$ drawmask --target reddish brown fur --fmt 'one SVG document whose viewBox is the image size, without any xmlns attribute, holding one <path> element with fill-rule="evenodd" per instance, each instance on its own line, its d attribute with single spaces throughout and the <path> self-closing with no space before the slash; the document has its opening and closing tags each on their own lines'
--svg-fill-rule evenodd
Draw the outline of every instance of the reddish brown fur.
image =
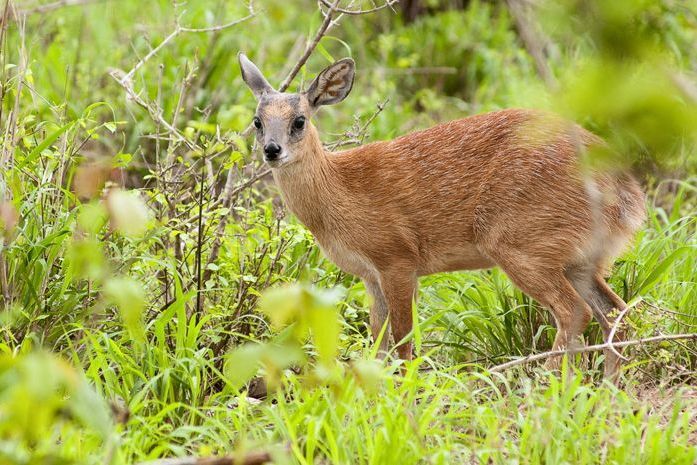
<svg viewBox="0 0 697 465">
<path fill-rule="evenodd" d="M 310 126 L 297 162 L 273 173 L 291 210 L 311 230 L 329 257 L 347 272 L 363 277 L 372 293 L 383 292 L 396 342 L 411 330 L 411 305 L 418 276 L 439 272 L 500 266 L 520 288 L 553 310 L 560 331 L 554 347 L 566 347 L 586 326 L 593 311 L 566 276 L 568 270 L 587 269 L 593 279 L 601 274 L 620 247 L 604 248 L 611 239 L 624 245 L 644 217 L 643 195 L 636 181 L 628 175 L 589 174 L 600 194 L 601 223 L 594 224 L 593 206 L 579 166 L 578 149 L 599 141 L 579 126 L 563 125 L 547 116 L 524 110 L 507 110 L 457 120 L 388 141 L 369 144 L 338 153 L 325 153 L 314 128 Z M 401 357 L 411 358 L 411 346 L 407 343 L 398 348 Z M 381 315 L 374 315 L 374 333 L 383 325 Z M 613 305 L 618 307 L 621 300 L 612 292 Z M 356 254 L 359 259 L 345 257 Z"/>
<path fill-rule="evenodd" d="M 352 59 L 340 60 L 322 71 L 304 94 L 282 94 L 274 91 L 254 64 L 241 53 L 240 61 L 243 77 L 259 101 L 256 120 L 258 142 L 268 148 L 274 176 L 291 211 L 312 231 L 325 253 L 343 270 L 361 277 L 375 301 L 370 313 L 373 335 L 378 336 L 388 316 L 396 343 L 406 337 L 413 327 L 411 310 L 419 276 L 440 272 L 500 266 L 517 286 L 551 310 L 557 323 L 556 349 L 575 344 L 593 315 L 597 318 L 607 339 L 617 311 L 627 306 L 604 282 L 604 272 L 644 220 L 644 197 L 637 182 L 627 173 L 600 172 L 582 168 L 581 156 L 589 147 L 602 145 L 602 141 L 582 128 L 549 115 L 527 110 L 506 110 L 453 121 L 387 141 L 373 143 L 337 153 L 327 153 L 309 119 L 318 106 L 341 102 L 353 84 L 354 66 Z M 605 375 L 616 376 L 620 362 L 614 352 L 606 351 Z M 411 359 L 411 343 L 406 342 L 397 347 L 401 358 Z M 386 338 L 380 348 L 387 350 Z"/>
</svg>

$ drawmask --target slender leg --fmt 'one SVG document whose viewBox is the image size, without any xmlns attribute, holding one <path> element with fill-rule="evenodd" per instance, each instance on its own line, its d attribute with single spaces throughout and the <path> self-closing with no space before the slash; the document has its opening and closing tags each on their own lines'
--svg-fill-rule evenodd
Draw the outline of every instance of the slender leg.
<svg viewBox="0 0 697 465">
<path fill-rule="evenodd" d="M 399 344 L 412 330 L 412 306 L 416 288 L 416 274 L 412 271 L 404 271 L 410 269 L 405 267 L 393 267 L 389 271 L 381 273 L 380 282 L 388 308 L 390 322 L 395 343 Z M 412 360 L 412 344 L 410 340 L 397 346 L 397 351 L 400 358 L 406 360 Z"/>
<path fill-rule="evenodd" d="M 370 322 L 373 339 L 376 342 L 386 322 L 388 326 L 383 334 L 379 347 L 379 357 L 382 358 L 388 353 L 389 347 L 390 329 L 388 320 L 388 307 L 378 279 L 363 279 L 364 283 L 367 290 L 374 300 L 370 312 Z"/>
<path fill-rule="evenodd" d="M 553 346 L 553 350 L 557 350 L 577 348 L 583 346 L 582 334 L 590 322 L 592 315 L 592 311 L 590 307 L 566 279 L 560 277 L 557 283 L 559 287 L 558 292 L 549 305 L 554 315 L 558 329 Z M 548 362 L 546 366 L 551 369 L 559 369 L 562 357 L 552 357 Z"/>
<path fill-rule="evenodd" d="M 599 323 L 603 333 L 605 342 L 609 341 L 613 326 L 619 313 L 626 308 L 626 303 L 610 289 L 602 276 L 602 271 L 592 266 L 581 266 L 567 270 L 566 274 L 576 290 L 591 307 L 595 318 Z M 605 359 L 604 366 L 604 376 L 616 383 L 622 361 L 613 350 L 607 348 L 604 352 Z M 618 327 L 613 336 L 613 341 L 620 341 L 624 339 L 624 331 Z"/>
<path fill-rule="evenodd" d="M 595 291 L 598 297 L 597 301 L 602 303 L 597 312 L 603 315 L 596 315 L 597 319 L 603 318 L 605 321 L 605 325 L 601 324 L 605 340 L 607 343 L 618 314 L 626 309 L 627 305 L 609 286 L 604 279 L 601 274 L 596 274 L 594 278 Z M 616 383 L 618 379 L 621 366 L 621 360 L 611 349 L 604 350 L 605 356 L 604 377 Z M 624 329 L 619 325 L 613 336 L 613 342 L 619 342 L 624 340 L 626 335 Z M 615 349 L 619 352 L 621 350 Z"/>
<path fill-rule="evenodd" d="M 546 269 L 542 266 L 536 265 L 535 261 L 519 255 L 515 261 L 497 261 L 501 267 L 515 284 L 522 290 L 553 312 L 557 328 L 557 333 L 553 345 L 553 350 L 558 350 L 582 346 L 581 336 L 592 316 L 592 311 L 590 307 L 574 288 L 561 269 Z M 561 357 L 553 357 L 547 360 L 546 366 L 551 369 L 558 369 L 561 362 Z"/>
</svg>

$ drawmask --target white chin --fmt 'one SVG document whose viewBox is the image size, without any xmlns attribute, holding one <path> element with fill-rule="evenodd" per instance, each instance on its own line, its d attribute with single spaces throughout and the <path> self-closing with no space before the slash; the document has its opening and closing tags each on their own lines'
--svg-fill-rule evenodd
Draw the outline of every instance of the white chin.
<svg viewBox="0 0 697 465">
<path fill-rule="evenodd" d="M 284 156 L 284 157 L 279 158 L 274 160 L 266 160 L 267 164 L 272 168 L 279 168 L 284 165 L 288 163 L 288 158 Z"/>
</svg>

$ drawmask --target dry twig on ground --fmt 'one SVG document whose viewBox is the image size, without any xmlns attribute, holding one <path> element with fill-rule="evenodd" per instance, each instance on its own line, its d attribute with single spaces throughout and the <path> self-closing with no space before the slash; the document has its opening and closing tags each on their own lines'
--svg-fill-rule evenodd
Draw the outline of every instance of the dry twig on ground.
<svg viewBox="0 0 697 465">
<path fill-rule="evenodd" d="M 557 356 L 599 351 L 613 347 L 618 348 L 668 341 L 687 340 L 697 340 L 697 333 L 689 333 L 685 334 L 679 334 L 663 335 L 626 341 L 593 345 L 574 349 L 550 351 L 538 354 L 531 355 L 498 365 L 488 369 L 491 372 L 500 372 L 512 367 Z"/>
<path fill-rule="evenodd" d="M 208 457 L 204 458 L 192 456 L 179 458 L 171 458 L 139 463 L 138 465 L 259 465 L 271 462 L 272 460 L 271 454 L 267 452 L 253 452 L 242 456 Z"/>
</svg>

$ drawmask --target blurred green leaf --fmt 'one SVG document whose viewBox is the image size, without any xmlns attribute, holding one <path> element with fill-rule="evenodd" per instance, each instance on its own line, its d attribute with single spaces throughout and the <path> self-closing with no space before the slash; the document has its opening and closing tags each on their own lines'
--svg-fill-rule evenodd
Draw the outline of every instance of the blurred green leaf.
<svg viewBox="0 0 697 465">
<path fill-rule="evenodd" d="M 150 219 L 150 214 L 147 208 L 137 193 L 133 191 L 124 191 L 120 189 L 111 189 L 106 199 L 107 208 L 110 216 L 112 226 L 127 236 L 140 236 L 147 230 Z"/>
<path fill-rule="evenodd" d="M 139 341 L 143 341 L 145 336 L 145 331 L 143 319 L 143 314 L 146 307 L 146 298 L 144 289 L 140 283 L 128 277 L 116 277 L 108 279 L 104 286 L 104 293 L 109 302 L 116 305 L 119 310 L 124 324 L 133 337 Z"/>
</svg>

